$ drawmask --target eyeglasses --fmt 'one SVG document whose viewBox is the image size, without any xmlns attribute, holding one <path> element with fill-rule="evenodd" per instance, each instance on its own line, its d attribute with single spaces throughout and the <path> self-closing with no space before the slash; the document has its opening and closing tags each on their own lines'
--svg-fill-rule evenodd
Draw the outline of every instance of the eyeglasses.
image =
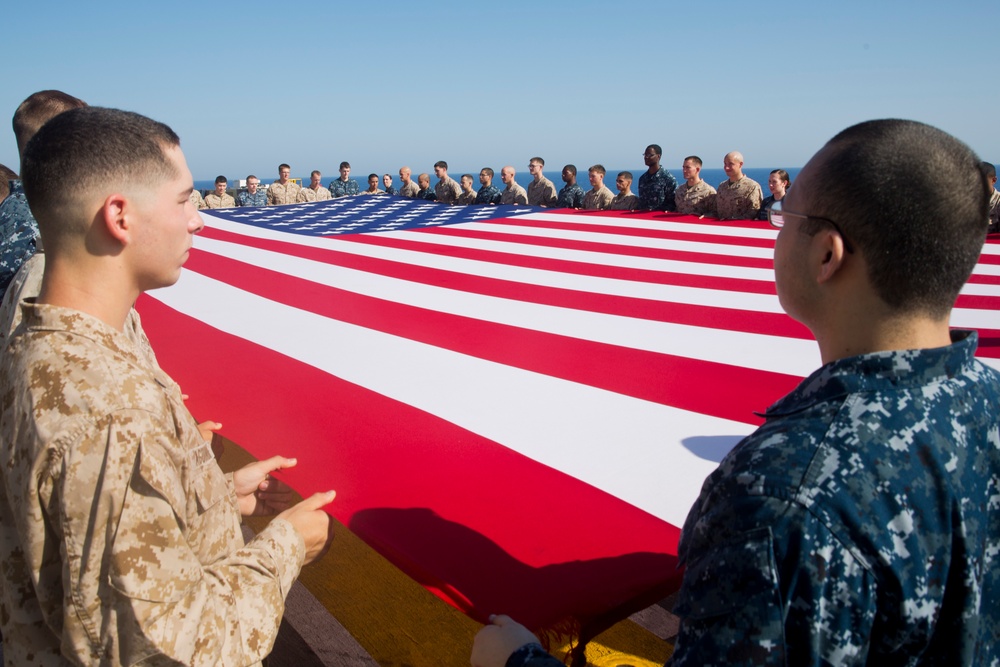
<svg viewBox="0 0 1000 667">
<path fill-rule="evenodd" d="M 803 220 L 811 220 L 824 223 L 833 227 L 836 232 L 840 235 L 843 241 L 845 250 L 849 253 L 853 253 L 853 247 L 839 226 L 832 220 L 825 218 L 800 214 L 783 210 L 781 202 L 779 201 L 774 203 L 768 211 L 767 215 L 769 223 L 774 227 L 779 229 L 784 226 L 786 219 L 791 218 L 795 218 Z"/>
</svg>

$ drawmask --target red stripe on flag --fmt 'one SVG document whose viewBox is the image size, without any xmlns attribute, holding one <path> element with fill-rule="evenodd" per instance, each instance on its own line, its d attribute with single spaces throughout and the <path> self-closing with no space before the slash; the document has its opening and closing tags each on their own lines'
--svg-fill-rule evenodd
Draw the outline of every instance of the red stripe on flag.
<svg viewBox="0 0 1000 667">
<path fill-rule="evenodd" d="M 341 237 L 340 240 L 363 244 L 465 259 L 578 275 L 584 275 L 621 280 L 695 287 L 706 289 L 776 295 L 773 281 L 756 280 L 661 271 L 531 256 L 493 250 L 486 250 L 414 241 L 388 235 L 359 234 Z"/>
<path fill-rule="evenodd" d="M 247 246 L 375 274 L 478 294 L 534 303 L 657 321 L 811 340 L 811 332 L 784 314 L 714 307 L 601 294 L 502 280 L 339 252 L 332 248 L 321 248 L 235 235 L 219 230 L 206 230 L 205 236 L 219 240 L 227 240 Z M 739 297 L 734 295 L 734 301 L 739 303 Z"/>
<path fill-rule="evenodd" d="M 221 418 L 225 423 L 224 434 L 259 458 L 295 452 L 299 465 L 280 473 L 302 494 L 333 488 L 339 493 L 329 511 L 414 578 L 481 622 L 500 609 L 533 627 L 550 627 L 572 616 L 583 623 L 641 594 L 645 604 L 679 587 L 680 574 L 675 568 L 678 529 L 601 491 L 437 417 L 339 379 L 300 362 L 198 322 L 145 295 L 137 304 L 162 367 L 183 387 L 199 387 L 188 402 L 200 419 Z M 558 525 L 559 538 L 552 539 L 553 525 Z M 224 415 L 251 416 L 234 421 Z"/>
<path fill-rule="evenodd" d="M 575 250 L 579 250 L 648 258 L 756 268 L 773 269 L 773 259 L 735 256 L 724 254 L 724 248 L 720 248 L 720 254 L 682 250 L 673 250 L 588 241 L 482 231 L 456 227 L 441 227 L 419 231 L 423 233 L 472 238 L 483 240 L 517 243 Z"/>
<path fill-rule="evenodd" d="M 198 251 L 192 251 L 187 268 L 276 302 L 327 317 L 480 358 L 691 411 L 753 424 L 761 422 L 752 415 L 795 387 L 799 377 L 577 339 L 454 315 L 362 295 Z"/>
</svg>

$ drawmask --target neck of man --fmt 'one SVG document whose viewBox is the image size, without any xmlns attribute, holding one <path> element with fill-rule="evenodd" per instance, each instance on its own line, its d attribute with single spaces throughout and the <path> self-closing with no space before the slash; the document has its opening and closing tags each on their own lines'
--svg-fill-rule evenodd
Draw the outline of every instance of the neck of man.
<svg viewBox="0 0 1000 667">
<path fill-rule="evenodd" d="M 744 177 L 743 176 L 742 172 L 738 172 L 729 177 L 730 182 L 735 183 L 742 179 Z"/>
<path fill-rule="evenodd" d="M 654 174 L 659 170 L 660 166 L 659 158 L 650 165 L 646 173 Z"/>
<path fill-rule="evenodd" d="M 120 266 L 97 257 L 87 256 L 80 258 L 61 260 L 59 255 L 47 254 L 43 280 L 37 303 L 51 305 L 71 309 L 93 316 L 117 331 L 123 331 L 126 318 L 141 291 L 122 279 Z"/>
<path fill-rule="evenodd" d="M 700 178 L 700 174 L 696 173 L 694 176 L 686 180 L 687 186 L 694 186 L 698 184 L 701 180 Z"/>
</svg>

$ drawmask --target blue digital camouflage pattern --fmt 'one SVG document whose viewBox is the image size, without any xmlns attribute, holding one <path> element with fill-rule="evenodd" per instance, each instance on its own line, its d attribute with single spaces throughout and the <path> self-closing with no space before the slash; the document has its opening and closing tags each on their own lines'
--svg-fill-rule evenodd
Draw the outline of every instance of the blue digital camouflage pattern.
<svg viewBox="0 0 1000 667">
<path fill-rule="evenodd" d="M 264 207 L 267 205 L 266 192 L 259 188 L 256 193 L 251 194 L 247 191 L 241 191 L 237 193 L 236 200 L 237 207 Z"/>
<path fill-rule="evenodd" d="M 675 211 L 675 191 L 677 187 L 677 182 L 674 176 L 665 168 L 661 167 L 652 175 L 647 171 L 640 175 L 638 185 L 639 209 L 655 211 Z"/>
<path fill-rule="evenodd" d="M 390 185 L 391 186 L 386 187 L 385 192 L 389 195 L 397 195 L 398 193 L 397 189 L 395 187 Z"/>
<path fill-rule="evenodd" d="M 338 178 L 332 181 L 328 188 L 332 198 L 336 198 L 359 194 L 359 187 L 356 181 L 349 179 L 346 182 Z"/>
<path fill-rule="evenodd" d="M 419 200 L 432 201 L 437 201 L 437 196 L 433 188 L 428 187 L 419 190 L 415 198 Z"/>
<path fill-rule="evenodd" d="M 954 344 L 943 348 L 877 353 L 844 359 L 823 366 L 766 411 L 766 423 L 734 449 L 707 480 L 685 523 L 678 554 L 687 568 L 676 612 L 682 619 L 673 665 L 995 665 L 1000 663 L 1000 401 L 1000 375 L 974 359 L 977 335 L 956 331 Z"/>
<path fill-rule="evenodd" d="M 559 191 L 556 206 L 563 208 L 582 208 L 585 192 L 579 184 L 575 183 L 574 184 L 565 186 Z"/>
<path fill-rule="evenodd" d="M 501 193 L 499 189 L 491 184 L 487 186 L 483 186 L 478 190 L 474 204 L 487 205 L 491 204 L 496 205 L 500 203 Z"/>
<path fill-rule="evenodd" d="M 20 266 L 35 253 L 39 229 L 27 203 L 21 180 L 10 180 L 10 194 L 0 205 L 0 299 L 6 291 L 7 288 Z"/>
<path fill-rule="evenodd" d="M 687 568 L 675 613 L 683 619 L 670 666 L 783 665 L 1000 665 L 1000 406 L 1000 374 L 975 360 L 976 333 L 954 332 L 955 343 L 945 348 L 877 353 L 839 360 L 819 369 L 766 411 L 767 422 L 733 449 L 707 481 L 686 522 L 678 551 Z M 563 663 L 538 651 L 520 651 L 511 655 L 506 667 L 557 667 Z"/>
</svg>

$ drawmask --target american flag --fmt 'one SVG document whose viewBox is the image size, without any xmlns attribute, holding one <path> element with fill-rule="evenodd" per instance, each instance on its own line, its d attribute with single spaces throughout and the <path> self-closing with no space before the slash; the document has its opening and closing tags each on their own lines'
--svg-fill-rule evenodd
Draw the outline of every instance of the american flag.
<svg viewBox="0 0 1000 667">
<path fill-rule="evenodd" d="M 285 476 L 302 494 L 335 488 L 331 513 L 426 587 L 481 621 L 490 613 L 509 613 L 534 629 L 570 623 L 595 630 L 677 588 L 676 549 L 680 527 L 705 477 L 731 447 L 761 421 L 756 415 L 821 364 L 810 332 L 783 314 L 774 291 L 772 256 L 776 231 L 763 222 L 721 222 L 674 215 L 547 210 L 522 207 L 454 207 L 387 196 L 355 197 L 293 206 L 204 212 L 205 225 L 178 284 L 143 297 L 138 307 L 162 365 L 182 386 L 197 417 L 222 421 L 225 435 L 260 457 L 280 453 L 300 460 Z M 1000 240 L 990 240 L 953 313 L 953 326 L 980 329 L 982 360 L 1000 369 Z"/>
</svg>

